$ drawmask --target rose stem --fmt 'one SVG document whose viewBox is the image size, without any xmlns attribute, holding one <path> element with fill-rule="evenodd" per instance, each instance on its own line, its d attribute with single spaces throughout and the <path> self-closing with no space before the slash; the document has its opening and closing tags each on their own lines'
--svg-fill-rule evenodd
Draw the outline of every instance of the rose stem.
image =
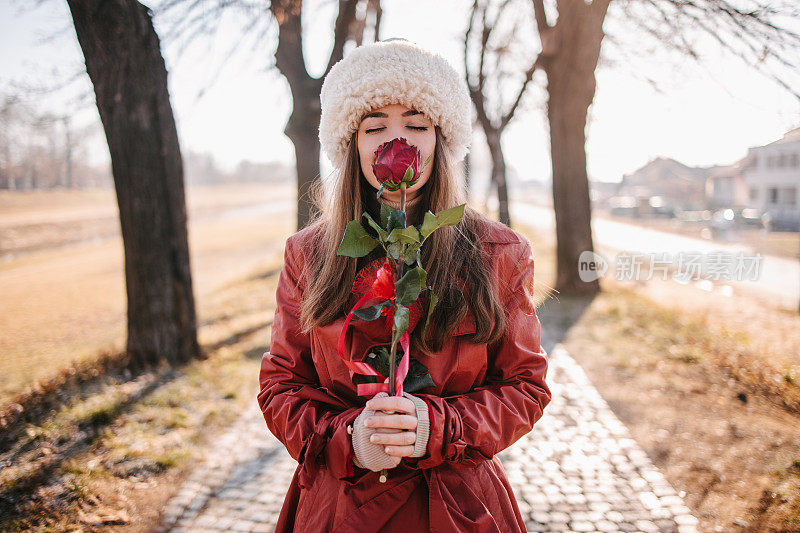
<svg viewBox="0 0 800 533">
<path fill-rule="evenodd" d="M 394 386 L 395 376 L 395 366 L 397 345 L 397 341 L 394 337 L 396 331 L 394 323 L 392 327 L 393 337 L 389 361 L 389 377 L 388 392 L 389 396 L 394 396 L 395 392 Z M 406 183 L 402 182 L 400 187 L 401 193 L 401 210 L 405 213 L 406 199 Z M 402 266 L 405 260 L 404 255 L 401 255 L 397 263 L 397 279 L 399 280 L 402 275 Z M 382 469 L 379 478 L 379 482 L 385 482 L 387 478 L 388 473 L 387 469 Z"/>
<path fill-rule="evenodd" d="M 392 396 L 395 394 L 394 384 L 395 378 L 395 369 L 397 346 L 397 342 L 393 339 L 390 355 L 389 364 L 389 395 Z M 406 199 L 406 183 L 402 182 L 400 187 L 401 195 L 401 210 L 405 213 Z M 397 272 L 397 279 L 399 280 L 402 275 L 402 267 L 405 260 L 404 255 L 401 255 L 396 264 Z M 393 324 L 393 337 L 396 330 Z"/>
</svg>

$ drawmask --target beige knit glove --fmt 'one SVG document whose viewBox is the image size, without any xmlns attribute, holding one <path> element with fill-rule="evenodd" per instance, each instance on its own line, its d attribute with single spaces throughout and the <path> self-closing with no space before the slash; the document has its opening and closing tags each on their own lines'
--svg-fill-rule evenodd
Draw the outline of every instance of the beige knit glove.
<svg viewBox="0 0 800 533">
<path fill-rule="evenodd" d="M 377 428 L 364 426 L 364 421 L 371 416 L 387 416 L 383 411 L 377 412 L 365 407 L 353 423 L 352 444 L 354 455 L 354 462 L 358 467 L 376 471 L 393 468 L 398 464 L 398 457 L 386 454 L 384 444 L 378 444 L 370 441 L 371 435 L 376 432 Z M 403 396 L 409 399 L 415 404 L 417 419 L 416 440 L 414 444 L 414 451 L 410 457 L 420 457 L 426 454 L 430 428 L 428 408 L 425 401 L 405 392 Z M 398 429 L 385 429 L 381 431 L 394 433 L 402 431 Z M 386 392 L 380 392 L 374 397 L 383 397 L 388 396 Z"/>
</svg>

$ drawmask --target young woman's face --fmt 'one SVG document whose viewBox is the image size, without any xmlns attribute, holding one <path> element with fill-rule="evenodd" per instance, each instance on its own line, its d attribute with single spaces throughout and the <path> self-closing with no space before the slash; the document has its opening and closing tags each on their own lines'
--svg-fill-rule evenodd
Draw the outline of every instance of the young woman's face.
<svg viewBox="0 0 800 533">
<path fill-rule="evenodd" d="M 375 176 L 372 167 L 375 160 L 375 152 L 380 145 L 395 138 L 403 137 L 412 145 L 417 146 L 421 153 L 421 163 L 424 164 L 428 157 L 433 155 L 436 142 L 436 134 L 432 121 L 422 113 L 399 104 L 391 104 L 383 107 L 374 109 L 365 115 L 360 122 L 357 134 L 357 144 L 361 168 L 367 180 L 377 191 L 381 185 Z M 407 200 L 416 197 L 418 190 L 428 181 L 434 166 L 433 156 L 416 183 L 407 189 Z M 391 191 L 385 189 L 381 196 L 398 202 L 401 197 L 401 190 Z"/>
</svg>

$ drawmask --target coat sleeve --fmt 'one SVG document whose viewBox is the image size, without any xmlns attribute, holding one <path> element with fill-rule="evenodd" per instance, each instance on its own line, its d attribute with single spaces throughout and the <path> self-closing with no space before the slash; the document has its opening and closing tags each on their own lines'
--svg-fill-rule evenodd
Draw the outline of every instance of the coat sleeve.
<svg viewBox="0 0 800 533">
<path fill-rule="evenodd" d="M 276 291 L 276 308 L 272 325 L 270 350 L 263 354 L 259 376 L 260 391 L 257 400 L 269 429 L 285 446 L 290 455 L 303 466 L 300 482 L 312 475 L 318 463 L 323 463 L 335 477 L 341 480 L 354 476 L 353 454 L 347 427 L 358 415 L 364 407 L 353 407 L 321 386 L 312 357 L 310 336 L 301 332 L 299 319 L 302 299 L 302 253 L 292 236 L 287 240 L 284 253 L 284 264 L 280 273 Z"/>
<path fill-rule="evenodd" d="M 511 251 L 501 260 L 512 263 L 500 264 L 500 290 L 506 306 L 508 319 L 505 333 L 498 341 L 487 346 L 488 365 L 485 383 L 462 395 L 441 397 L 430 394 L 416 394 L 427 402 L 429 407 L 430 431 L 427 454 L 417 459 L 404 458 L 404 463 L 411 468 L 430 468 L 445 462 L 472 466 L 483 460 L 488 460 L 529 432 L 542 415 L 551 398 L 551 392 L 545 381 L 548 363 L 547 354 L 541 346 L 541 327 L 530 292 L 533 283 L 534 265 L 530 242 L 522 236 L 522 242 L 511 247 Z M 502 290 L 506 282 L 509 289 Z"/>
</svg>

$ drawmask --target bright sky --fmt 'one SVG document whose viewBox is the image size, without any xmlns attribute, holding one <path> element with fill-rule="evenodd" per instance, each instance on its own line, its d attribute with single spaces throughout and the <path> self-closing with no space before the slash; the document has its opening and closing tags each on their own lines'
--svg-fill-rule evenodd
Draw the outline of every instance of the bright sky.
<svg viewBox="0 0 800 533">
<path fill-rule="evenodd" d="M 739 60 L 722 54 L 707 38 L 701 48 L 708 55 L 703 68 L 666 54 L 647 54 L 613 67 L 601 65 L 597 73 L 597 92 L 591 111 L 587 145 L 589 177 L 607 181 L 616 181 L 656 157 L 670 157 L 689 165 L 729 164 L 746 155 L 747 148 L 772 142 L 800 123 L 800 103 L 792 95 Z M 239 160 L 293 162 L 293 147 L 283 133 L 291 108 L 288 85 L 277 71 L 267 72 L 265 66 L 273 63 L 271 37 L 250 52 L 250 45 L 218 71 L 224 52 L 241 37 L 241 23 L 229 16 L 210 45 L 195 47 L 178 63 L 177 46 L 161 43 L 169 73 L 169 86 L 182 148 L 211 152 L 223 168 L 232 168 Z M 83 60 L 65 2 L 51 0 L 36 11 L 21 13 L 23 1 L 5 0 L 0 5 L 0 89 L 12 82 L 52 84 L 82 67 Z M 470 2 L 463 0 L 419 0 L 411 10 L 407 1 L 383 0 L 382 38 L 404 37 L 442 54 L 459 72 L 463 72 L 461 41 Z M 550 180 L 550 166 L 543 73 L 537 73 L 523 112 L 518 115 L 503 139 L 508 166 L 523 179 Z M 315 11 L 317 18 L 305 20 L 309 25 L 304 44 L 309 73 L 319 77 L 330 52 L 332 24 L 336 2 L 324 1 Z M 78 90 L 91 90 L 87 75 L 57 95 L 34 97 L 39 108 L 63 112 L 66 97 Z M 102 135 L 98 137 L 90 155 L 94 163 L 109 159 Z M 96 110 L 91 107 L 77 116 L 78 124 L 100 123 Z M 478 134 L 472 144 L 479 168 L 488 155 Z M 637 71 L 655 80 L 661 92 L 654 90 Z M 197 92 L 215 78 L 216 82 L 198 99 Z M 635 35 L 629 30 L 622 40 L 635 45 Z M 161 22 L 156 18 L 156 29 L 162 34 Z M 323 175 L 331 168 L 324 160 Z M 54 38 L 42 43 L 43 38 L 57 33 Z M 161 2 L 144 2 L 152 7 Z"/>
</svg>

